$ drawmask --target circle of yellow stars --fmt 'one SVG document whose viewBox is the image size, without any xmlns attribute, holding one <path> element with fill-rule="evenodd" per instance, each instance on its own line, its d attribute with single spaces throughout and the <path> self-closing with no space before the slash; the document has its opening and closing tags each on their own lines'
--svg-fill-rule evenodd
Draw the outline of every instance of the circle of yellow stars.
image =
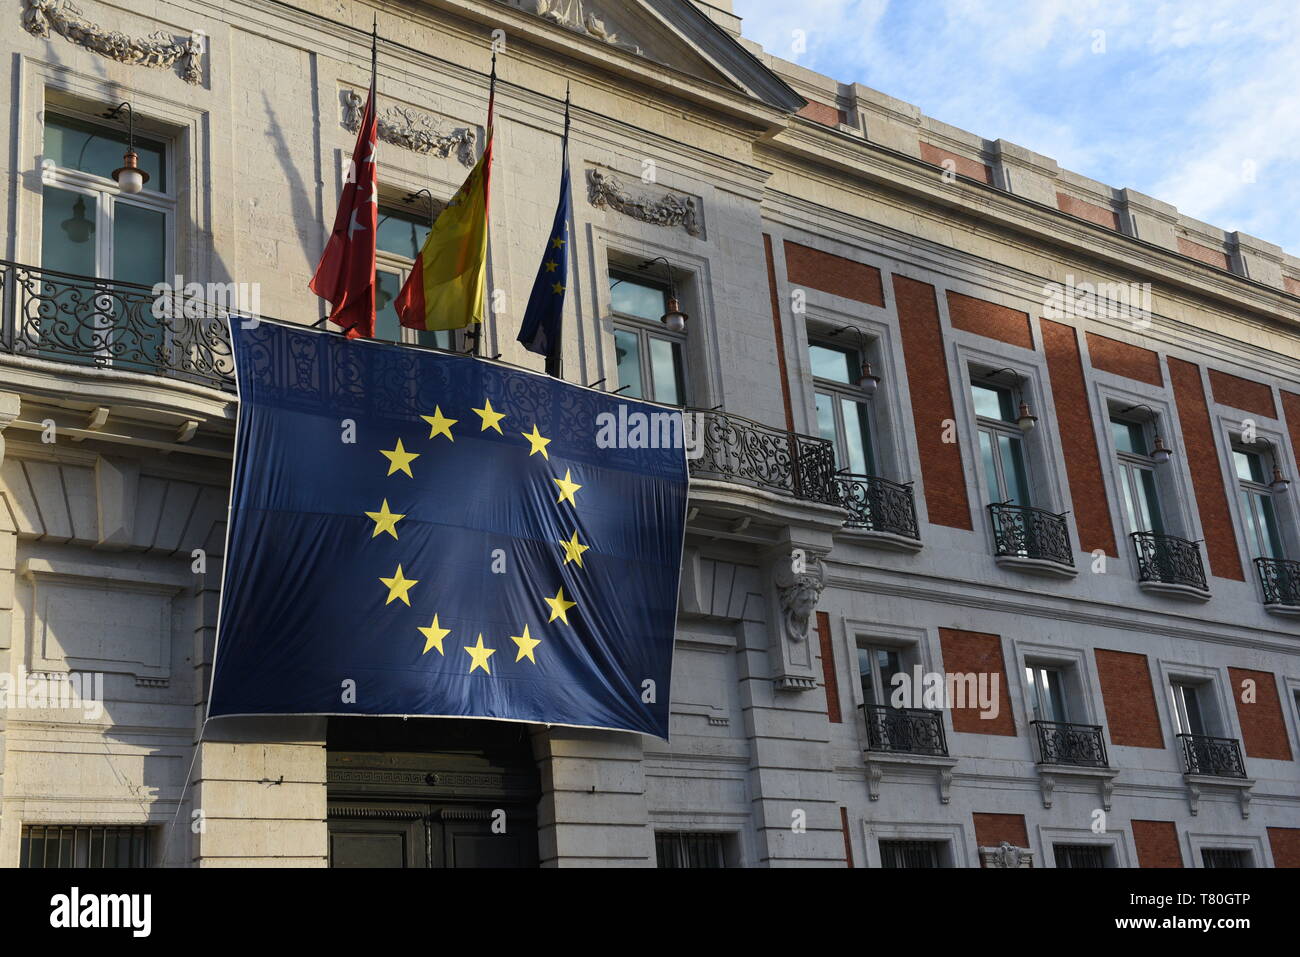
<svg viewBox="0 0 1300 957">
<path fill-rule="evenodd" d="M 366 511 L 365 515 L 374 523 L 372 540 L 386 534 L 399 541 L 398 524 L 409 516 L 392 511 L 386 497 L 376 511 Z M 399 437 L 391 450 L 381 449 L 380 453 L 388 460 L 387 478 L 400 474 L 414 478 L 412 465 L 423 453 L 408 451 Z M 393 575 L 379 580 L 388 590 L 385 606 L 400 602 L 411 608 L 410 590 L 420 582 L 407 577 L 400 563 Z M 420 417 L 430 428 L 429 441 L 434 442 L 441 438 L 455 443 L 453 428 L 461 421 L 446 416 L 440 406 L 435 406 L 433 414 Z M 444 642 L 453 632 L 442 625 L 436 613 L 430 626 L 417 628 L 424 639 L 422 656 L 434 651 L 445 657 Z M 492 675 L 490 661 L 497 649 L 486 647 L 483 635 L 479 633 L 474 644 L 461 646 L 470 658 L 470 675 L 479 670 Z M 482 407 L 471 409 L 479 420 L 479 433 L 493 431 L 504 436 L 502 425 L 507 416 L 493 408 L 490 398 L 485 398 Z M 551 479 L 558 489 L 557 506 L 569 505 L 577 509 L 577 493 L 584 487 L 573 479 L 572 470 L 566 468 L 564 477 Z M 591 546 L 581 543 L 576 528 L 570 538 L 557 543 L 563 551 L 563 566 L 574 564 L 579 570 L 584 568 L 583 555 Z M 551 608 L 547 624 L 557 621 L 569 626 L 569 612 L 578 604 L 567 598 L 561 586 L 555 596 L 542 599 Z M 515 663 L 527 659 L 537 665 L 535 651 L 543 641 L 531 635 L 529 625 L 525 624 L 522 635 L 510 636 L 517 649 Z M 517 433 L 529 443 L 529 458 L 539 455 L 548 462 L 551 439 L 543 436 L 535 423 L 530 432 Z"/>
</svg>

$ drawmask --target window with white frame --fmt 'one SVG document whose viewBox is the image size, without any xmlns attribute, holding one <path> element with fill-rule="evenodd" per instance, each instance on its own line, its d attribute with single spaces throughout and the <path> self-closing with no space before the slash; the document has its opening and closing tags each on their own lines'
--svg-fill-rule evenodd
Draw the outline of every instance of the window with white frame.
<svg viewBox="0 0 1300 957">
<path fill-rule="evenodd" d="M 1030 477 L 1026 461 L 1023 431 L 1018 424 L 1019 416 L 1013 391 L 1008 387 L 983 379 L 974 379 L 971 384 L 972 402 L 977 422 L 981 463 L 992 504 L 1006 503 L 1022 506 L 1031 506 Z"/>
<path fill-rule="evenodd" d="M 1210 691 L 1210 683 L 1181 679 L 1172 679 L 1169 688 L 1172 709 L 1177 733 L 1204 736 L 1217 736 L 1220 731 Z"/>
<path fill-rule="evenodd" d="M 108 281 L 152 288 L 157 283 L 171 281 L 174 273 L 175 191 L 170 143 L 137 134 L 134 141 L 139 167 L 150 176 L 140 193 L 123 194 L 111 174 L 121 165 L 129 142 L 126 128 L 113 122 L 92 120 L 68 110 L 52 109 L 45 113 L 42 155 L 41 268 L 88 280 Z M 75 320 L 94 323 L 103 333 L 104 355 L 90 358 L 127 365 L 132 359 L 114 359 L 115 328 L 126 342 L 127 306 L 115 297 L 86 295 L 83 314 L 75 315 Z M 130 329 L 127 355 L 148 357 L 145 363 L 162 354 L 164 330 L 157 324 L 142 329 L 137 322 Z"/>
<path fill-rule="evenodd" d="M 1077 709 L 1071 705 L 1072 692 L 1067 687 L 1067 670 L 1058 664 L 1043 664 L 1027 663 L 1026 668 L 1026 679 L 1031 705 L 1033 720 L 1064 723 L 1078 722 L 1081 718 L 1073 712 Z"/>
<path fill-rule="evenodd" d="M 1253 856 L 1250 850 L 1244 848 L 1202 847 L 1201 852 L 1202 867 L 1207 868 L 1254 868 Z"/>
<path fill-rule="evenodd" d="M 395 300 L 406 281 L 431 229 L 429 216 L 406 208 L 381 206 L 377 237 L 375 338 L 381 340 L 414 343 L 450 350 L 458 346 L 455 332 L 447 330 L 428 331 L 403 328 L 396 310 Z"/>
<path fill-rule="evenodd" d="M 881 839 L 879 843 L 881 868 L 940 868 L 949 866 L 949 845 L 946 841 Z"/>
<path fill-rule="evenodd" d="M 1272 465 L 1263 454 L 1237 447 L 1233 449 L 1233 458 L 1248 547 L 1251 558 L 1281 559 L 1285 557 L 1270 481 Z"/>
<path fill-rule="evenodd" d="M 837 468 L 859 475 L 877 475 L 872 435 L 871 404 L 865 401 L 857 382 L 864 368 L 865 357 L 857 350 L 811 342 L 809 349 L 815 394 L 817 420 L 820 437 L 834 443 Z"/>
<path fill-rule="evenodd" d="M 880 645 L 859 645 L 857 650 L 860 685 L 865 705 L 892 705 L 894 675 L 901 674 L 907 675 L 907 668 L 909 664 L 905 650 L 900 648 Z M 920 707 L 920 702 L 913 702 L 913 707 Z"/>
<path fill-rule="evenodd" d="M 668 311 L 669 287 L 647 276 L 611 268 L 608 277 L 614 322 L 613 331 L 618 387 L 621 394 L 671 405 L 683 406 L 688 401 L 685 359 L 686 334 L 670 332 L 660 320 Z"/>
<path fill-rule="evenodd" d="M 1056 868 L 1106 868 L 1115 866 L 1113 849 L 1109 845 L 1095 844 L 1081 844 L 1057 843 L 1052 845 Z"/>
<path fill-rule="evenodd" d="M 1126 526 L 1130 533 L 1164 533 L 1164 523 L 1159 496 L 1155 461 L 1152 457 L 1152 430 L 1149 424 L 1112 415 L 1110 421 L 1112 437 L 1116 449 L 1118 476 Z"/>
</svg>

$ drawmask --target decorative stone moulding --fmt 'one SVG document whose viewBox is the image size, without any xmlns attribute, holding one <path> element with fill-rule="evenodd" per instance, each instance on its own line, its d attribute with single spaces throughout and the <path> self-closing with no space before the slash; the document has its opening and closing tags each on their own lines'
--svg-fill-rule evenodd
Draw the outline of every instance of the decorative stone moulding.
<svg viewBox="0 0 1300 957">
<path fill-rule="evenodd" d="M 588 200 L 592 206 L 599 209 L 610 209 L 639 221 L 663 227 L 682 227 L 690 236 L 699 237 L 703 232 L 696 199 L 667 192 L 657 198 L 646 195 L 636 195 L 627 190 L 616 176 L 594 169 L 587 169 Z"/>
<path fill-rule="evenodd" d="M 471 167 L 477 162 L 475 130 L 459 128 L 443 133 L 441 121 L 430 114 L 411 108 L 392 105 L 377 117 L 379 140 L 416 153 L 427 154 L 431 153 L 443 158 L 449 157 L 454 149 L 458 160 L 465 167 Z M 342 94 L 342 126 L 350 132 L 357 132 L 364 112 L 365 98 L 353 90 L 344 90 Z"/>
<path fill-rule="evenodd" d="M 531 9 L 535 14 L 565 28 L 592 38 L 606 44 L 639 55 L 643 52 L 641 47 L 622 38 L 608 27 L 603 18 L 603 11 L 597 10 L 589 0 L 532 0 Z"/>
<path fill-rule="evenodd" d="M 1032 868 L 1033 864 L 1033 850 L 1017 847 L 1004 840 L 998 847 L 979 847 L 979 853 L 982 866 L 988 868 L 1009 869 Z"/>
<path fill-rule="evenodd" d="M 205 35 L 200 31 L 194 31 L 187 37 L 177 37 L 159 29 L 145 38 L 132 37 L 118 31 L 109 31 L 86 19 L 80 9 L 67 0 L 27 0 L 23 15 L 23 27 L 35 37 L 48 38 L 52 31 L 73 43 L 95 53 L 125 64 L 159 68 L 179 67 L 181 78 L 191 84 L 198 85 L 202 78 L 202 57 L 205 50 Z"/>
</svg>

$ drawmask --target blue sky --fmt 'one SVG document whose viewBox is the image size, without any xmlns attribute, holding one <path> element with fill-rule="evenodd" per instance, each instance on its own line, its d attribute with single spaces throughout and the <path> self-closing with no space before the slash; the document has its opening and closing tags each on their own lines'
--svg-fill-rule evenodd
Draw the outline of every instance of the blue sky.
<svg viewBox="0 0 1300 957">
<path fill-rule="evenodd" d="M 775 54 L 845 82 L 856 81 L 919 106 L 928 115 L 991 140 L 1002 138 L 1056 159 L 1061 166 L 1115 187 L 1128 187 L 1175 205 L 1185 214 L 1228 230 L 1242 230 L 1300 256 L 1300 0 L 787 0 L 734 0 L 735 12 L 744 18 L 744 34 Z M 804 31 L 806 50 L 794 52 L 794 31 Z"/>
</svg>

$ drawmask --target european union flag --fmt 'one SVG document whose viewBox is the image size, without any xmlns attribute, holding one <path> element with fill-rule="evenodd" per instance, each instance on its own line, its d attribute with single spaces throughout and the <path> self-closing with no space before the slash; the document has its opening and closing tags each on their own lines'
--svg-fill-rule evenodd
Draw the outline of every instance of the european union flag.
<svg viewBox="0 0 1300 957">
<path fill-rule="evenodd" d="M 568 226 L 571 210 L 571 182 L 567 148 L 569 124 L 569 107 L 566 99 L 565 127 L 560 195 L 552 228 L 526 309 L 518 339 L 529 351 L 548 357 L 548 371 L 555 375 L 560 351 L 563 311 L 569 279 L 569 239 Z"/>
<path fill-rule="evenodd" d="M 636 731 L 667 738 L 671 666 L 687 494 L 682 414 L 471 357 L 364 341 L 263 321 L 247 329 L 235 320 L 232 333 L 240 402 L 229 533 L 209 714 L 299 714 L 468 716 Z"/>
</svg>

